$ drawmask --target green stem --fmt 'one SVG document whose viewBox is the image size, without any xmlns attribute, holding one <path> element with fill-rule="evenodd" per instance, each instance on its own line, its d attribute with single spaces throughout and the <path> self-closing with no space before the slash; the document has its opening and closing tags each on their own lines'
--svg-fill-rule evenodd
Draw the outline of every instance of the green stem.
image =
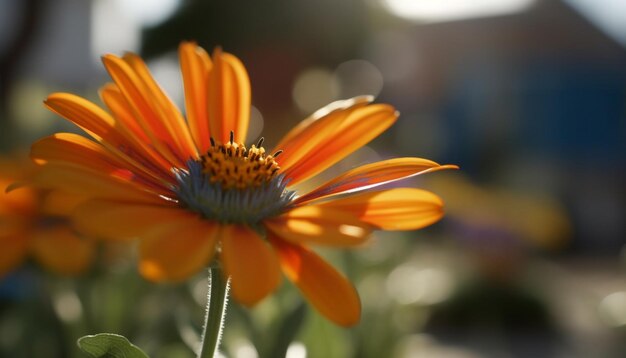
<svg viewBox="0 0 626 358">
<path fill-rule="evenodd" d="M 209 293 L 207 301 L 207 307 L 201 345 L 197 358 L 213 358 L 220 343 L 226 310 L 229 285 L 228 280 L 224 278 L 219 265 L 215 264 L 209 269 Z"/>
</svg>

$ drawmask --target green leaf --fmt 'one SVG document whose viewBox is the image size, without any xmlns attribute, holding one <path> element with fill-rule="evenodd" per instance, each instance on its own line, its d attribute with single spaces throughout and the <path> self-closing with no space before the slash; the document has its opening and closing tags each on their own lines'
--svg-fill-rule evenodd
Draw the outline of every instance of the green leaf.
<svg viewBox="0 0 626 358">
<path fill-rule="evenodd" d="M 79 338 L 77 342 L 78 347 L 84 352 L 89 354 L 95 358 L 148 358 L 148 356 L 139 348 L 128 341 L 128 339 L 120 335 L 108 333 L 101 333 L 94 335 L 89 335 Z"/>
<path fill-rule="evenodd" d="M 287 315 L 286 315 L 280 326 L 275 340 L 268 357 L 285 357 L 289 346 L 298 334 L 303 323 L 308 309 L 304 301 L 302 301 Z"/>
</svg>

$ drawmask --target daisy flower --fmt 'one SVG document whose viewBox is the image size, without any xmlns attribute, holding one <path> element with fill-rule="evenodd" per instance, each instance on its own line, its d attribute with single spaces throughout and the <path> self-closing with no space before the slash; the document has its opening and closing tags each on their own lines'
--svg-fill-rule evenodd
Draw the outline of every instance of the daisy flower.
<svg viewBox="0 0 626 358">
<path fill-rule="evenodd" d="M 69 214 L 80 201 L 80 198 L 56 191 L 40 190 L 32 188 L 22 188 L 6 193 L 4 189 L 8 187 L 14 182 L 26 180 L 33 171 L 32 164 L 9 158 L 0 158 L 0 218 L 0 279 L 7 274 L 21 265 L 28 257 L 32 257 L 43 267 L 57 274 L 66 275 L 75 275 L 81 273 L 87 269 L 93 260 L 95 252 L 95 246 L 93 241 L 78 236 L 71 227 L 68 218 Z"/>
<path fill-rule="evenodd" d="M 378 189 L 381 185 L 427 172 L 453 167 L 418 158 L 395 158 L 354 168 L 307 193 L 296 193 L 294 187 L 328 168 L 372 140 L 394 123 L 398 115 L 394 107 L 384 104 L 371 104 L 372 97 L 361 97 L 333 103 L 301 122 L 270 150 L 265 150 L 263 138 L 248 146 L 244 143 L 248 129 L 251 100 L 249 79 L 243 64 L 234 56 L 217 48 L 211 57 L 194 43 L 186 42 L 179 49 L 185 96 L 185 117 L 155 82 L 144 62 L 135 54 L 104 55 L 103 63 L 114 82 L 101 88 L 100 95 L 108 111 L 85 99 L 68 93 L 54 93 L 44 101 L 47 107 L 85 130 L 94 140 L 73 134 L 59 133 L 33 144 L 31 157 L 44 166 L 35 184 L 64 188 L 92 198 L 76 209 L 73 218 L 79 231 L 102 238 L 125 239 L 139 238 L 139 271 L 145 278 L 155 281 L 176 281 L 185 279 L 217 260 L 231 281 L 231 293 L 243 305 L 253 305 L 275 290 L 281 281 L 281 269 L 318 311 L 337 324 L 348 326 L 359 322 L 360 302 L 356 291 L 347 279 L 310 249 L 313 245 L 355 247 L 366 241 L 373 230 L 414 230 L 431 224 L 443 217 L 442 200 L 430 192 L 412 188 Z"/>
</svg>

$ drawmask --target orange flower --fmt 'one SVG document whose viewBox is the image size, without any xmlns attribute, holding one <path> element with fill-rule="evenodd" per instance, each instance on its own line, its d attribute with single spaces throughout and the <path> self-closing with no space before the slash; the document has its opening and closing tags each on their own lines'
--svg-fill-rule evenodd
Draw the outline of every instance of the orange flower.
<svg viewBox="0 0 626 358">
<path fill-rule="evenodd" d="M 56 273 L 66 275 L 75 275 L 85 270 L 92 261 L 94 250 L 93 242 L 78 237 L 71 228 L 67 219 L 68 214 L 78 202 L 77 198 L 53 191 L 45 191 L 28 188 L 23 188 L 6 193 L 4 189 L 16 181 L 25 180 L 33 168 L 10 160 L 0 159 L 0 218 L 0 278 L 20 265 L 25 259 L 30 254 L 44 267 Z"/>
<path fill-rule="evenodd" d="M 277 288 L 281 280 L 280 269 L 322 314 L 340 325 L 354 325 L 360 317 L 360 301 L 352 285 L 310 249 L 310 245 L 355 246 L 364 242 L 372 230 L 413 230 L 429 225 L 442 217 L 442 201 L 433 194 L 422 190 L 405 188 L 372 191 L 377 186 L 426 172 L 453 167 L 418 158 L 396 158 L 358 167 L 301 196 L 295 193 L 293 186 L 314 176 L 369 142 L 395 122 L 397 114 L 393 107 L 383 104 L 370 104 L 371 98 L 363 97 L 333 103 L 314 114 L 292 130 L 269 152 L 263 148 L 263 139 L 247 148 L 243 143 L 247 133 L 251 103 L 250 85 L 246 69 L 236 57 L 217 49 L 211 57 L 194 43 L 183 43 L 179 50 L 185 94 L 186 119 L 153 79 L 143 61 L 134 54 L 104 56 L 103 62 L 114 82 L 103 87 L 100 94 L 110 113 L 82 98 L 66 93 L 51 94 L 45 102 L 48 108 L 78 125 L 94 138 L 95 142 L 74 134 L 60 133 L 39 141 L 32 147 L 32 158 L 46 166 L 36 180 L 39 185 L 58 186 L 93 197 L 75 211 L 74 218 L 80 231 L 103 238 L 139 238 L 139 269 L 142 275 L 153 281 L 182 280 L 206 267 L 216 255 L 231 281 L 232 295 L 241 303 L 252 306 Z"/>
</svg>

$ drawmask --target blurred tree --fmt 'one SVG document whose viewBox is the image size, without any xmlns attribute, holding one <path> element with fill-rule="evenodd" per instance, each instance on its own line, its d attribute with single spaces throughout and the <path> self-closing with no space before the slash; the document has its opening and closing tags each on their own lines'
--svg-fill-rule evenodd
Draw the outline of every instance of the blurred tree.
<svg viewBox="0 0 626 358">
<path fill-rule="evenodd" d="M 301 51 L 303 56 L 315 63 L 321 61 L 325 62 L 345 58 L 356 51 L 367 29 L 365 4 L 359 0 L 349 0 L 338 2 L 327 0 L 312 2 L 295 2 L 287 0 L 264 0 L 252 2 L 237 0 L 225 2 L 215 2 L 199 0 L 187 0 L 172 18 L 157 26 L 144 31 L 142 54 L 148 58 L 175 49 L 182 39 L 195 40 L 206 49 L 220 44 L 230 51 L 239 52 L 255 48 L 269 46 L 269 48 L 287 46 Z"/>
<path fill-rule="evenodd" d="M 209 51 L 216 46 L 222 46 L 226 51 L 236 54 L 246 66 L 251 80 L 253 105 L 259 109 L 265 118 L 271 118 L 273 128 L 286 128 L 292 125 L 291 121 L 303 114 L 293 112 L 292 91 L 295 78 L 307 68 L 314 67 L 333 68 L 341 62 L 359 57 L 370 35 L 369 13 L 366 5 L 362 0 L 299 2 L 284 0 L 264 0 L 249 2 L 238 0 L 223 2 L 196 0 L 186 0 L 172 17 L 159 25 L 143 30 L 141 55 L 149 59 L 176 50 L 181 40 L 193 40 Z M 279 139 L 275 136 L 282 130 L 270 132 L 265 131 L 264 136 L 271 142 Z"/>
<path fill-rule="evenodd" d="M 10 139 L 13 132 L 8 112 L 8 103 L 10 91 L 15 78 L 16 70 L 32 39 L 36 32 L 42 12 L 43 0 L 26 0 L 21 2 L 20 6 L 15 7 L 19 13 L 15 15 L 22 20 L 17 22 L 18 26 L 15 30 L 10 42 L 0 54 L 0 150 L 6 150 L 11 147 L 11 143 Z"/>
</svg>

